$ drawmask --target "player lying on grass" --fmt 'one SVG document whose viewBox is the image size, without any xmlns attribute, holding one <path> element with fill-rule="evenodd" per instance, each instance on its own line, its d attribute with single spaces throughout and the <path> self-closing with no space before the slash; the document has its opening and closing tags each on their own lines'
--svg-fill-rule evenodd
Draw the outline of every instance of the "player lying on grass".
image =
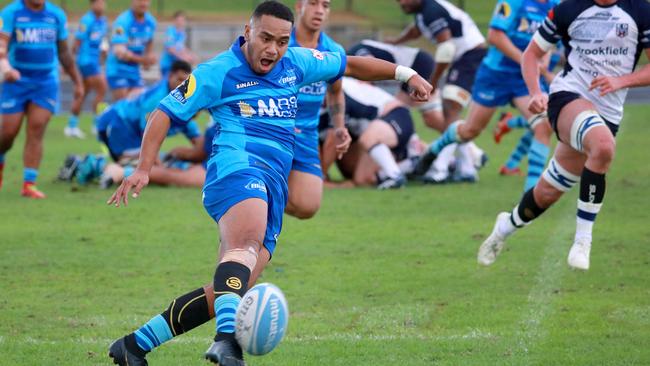
<svg viewBox="0 0 650 366">
<path fill-rule="evenodd" d="M 650 85 L 650 64 L 634 71 L 642 50 L 650 57 L 650 3 L 645 1 L 623 0 L 566 0 L 552 10 L 536 34 L 522 57 L 522 69 L 531 97 L 529 108 L 532 113 L 547 112 L 551 123 L 559 139 L 554 155 L 536 186 L 525 193 L 513 211 L 499 213 L 492 233 L 479 248 L 478 263 L 491 265 L 503 248 L 506 239 L 517 230 L 531 223 L 575 185 L 580 183 L 574 243 L 568 255 L 568 264 L 573 268 L 585 270 L 589 268 L 593 225 L 603 203 L 605 194 L 605 178 L 615 153 L 615 137 L 623 116 L 623 107 L 628 88 Z M 539 63 L 554 44 L 561 40 L 567 51 L 567 63 L 562 73 L 552 81 L 549 96 L 539 86 Z"/>
<path fill-rule="evenodd" d="M 346 178 L 351 179 L 352 185 L 363 186 L 375 186 L 379 189 L 393 189 L 403 187 L 406 183 L 406 174 L 397 163 L 407 159 L 409 142 L 415 133 L 414 125 L 408 108 L 393 96 L 377 86 L 351 78 L 345 77 L 343 81 L 343 88 L 346 99 L 346 123 L 353 135 L 353 143 L 350 149 L 355 153 L 345 155 L 337 163 Z M 333 130 L 328 126 L 322 129 L 327 135 L 322 148 L 322 157 L 323 171 L 328 172 L 329 168 L 336 160 L 336 152 L 333 145 Z"/>
</svg>

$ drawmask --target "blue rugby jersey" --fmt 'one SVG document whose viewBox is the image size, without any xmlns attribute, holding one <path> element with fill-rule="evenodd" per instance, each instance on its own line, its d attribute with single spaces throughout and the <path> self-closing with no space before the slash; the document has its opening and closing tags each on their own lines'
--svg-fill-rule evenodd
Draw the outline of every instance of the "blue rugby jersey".
<svg viewBox="0 0 650 366">
<path fill-rule="evenodd" d="M 499 0 L 490 23 L 491 28 L 503 31 L 515 46 L 522 51 L 527 47 L 535 33 L 542 24 L 548 13 L 551 9 L 559 3 L 559 0 L 549 0 L 545 1 L 537 0 Z M 508 57 L 494 46 L 490 46 L 487 55 L 483 61 L 483 64 L 491 69 L 504 72 L 509 72 L 517 74 L 521 74 L 521 70 L 520 65 Z"/>
<path fill-rule="evenodd" d="M 133 13 L 131 8 L 121 14 L 114 22 L 112 28 L 111 45 L 106 64 L 106 74 L 110 77 L 117 77 L 140 78 L 140 65 L 136 63 L 119 60 L 113 52 L 112 48 L 116 45 L 121 44 L 126 45 L 128 50 L 140 56 L 144 55 L 148 43 L 152 42 L 157 23 L 154 17 L 148 12 L 146 13 L 143 21 L 138 21 Z"/>
<path fill-rule="evenodd" d="M 112 108 L 124 122 L 141 136 L 143 135 L 146 124 L 146 116 L 156 108 L 162 99 L 166 97 L 170 92 L 167 80 L 163 80 L 147 88 L 136 96 L 118 101 Z M 183 133 L 188 139 L 192 139 L 201 135 L 197 122 L 191 121 L 188 123 L 173 123 L 167 136 Z"/>
<path fill-rule="evenodd" d="M 201 109 L 207 109 L 217 124 L 217 132 L 213 142 L 212 155 L 209 162 L 205 188 L 233 172 L 254 167 L 278 179 L 285 185 L 292 163 L 295 138 L 295 121 L 298 111 L 298 92 L 301 87 L 320 80 L 334 81 L 344 74 L 346 63 L 345 55 L 295 47 L 290 47 L 284 56 L 268 74 L 261 75 L 254 72 L 247 62 L 241 48 L 245 41 L 241 36 L 230 49 L 198 67 L 185 83 L 170 93 L 160 104 L 159 109 L 165 113 L 174 121 L 187 121 Z"/>
<path fill-rule="evenodd" d="M 298 110 L 296 118 L 296 128 L 300 130 L 305 137 L 317 139 L 318 133 L 318 126 L 320 115 L 320 109 L 325 98 L 328 85 L 326 81 L 318 81 L 304 86 L 299 90 L 298 99 Z M 327 52 L 337 52 L 345 56 L 345 49 L 333 40 L 325 33 L 321 31 L 316 50 Z M 301 47 L 297 42 L 294 29 L 292 32 L 289 47 Z"/>
<path fill-rule="evenodd" d="M 175 56 L 168 52 L 168 48 L 171 48 L 177 51 L 181 51 L 185 48 L 186 35 L 185 31 L 179 31 L 176 27 L 172 25 L 167 28 L 165 39 L 164 47 L 161 58 L 160 65 L 161 69 L 170 69 L 173 62 L 177 60 Z"/>
<path fill-rule="evenodd" d="M 58 51 L 57 42 L 66 40 L 68 36 L 66 21 L 66 16 L 63 10 L 47 1 L 42 11 L 34 11 L 27 8 L 22 0 L 16 0 L 2 10 L 0 23 L 0 32 L 8 35 L 10 39 L 8 46 L 9 50 L 8 59 L 13 68 L 19 71 L 23 80 L 29 81 L 33 80 L 40 82 L 44 80 L 58 79 Z"/>
<path fill-rule="evenodd" d="M 89 11 L 80 19 L 79 26 L 75 34 L 75 38 L 80 41 L 80 45 L 77 56 L 77 64 L 80 65 L 99 64 L 101 52 L 100 47 L 102 42 L 106 36 L 108 31 L 108 24 L 106 16 L 97 17 L 92 11 Z"/>
</svg>

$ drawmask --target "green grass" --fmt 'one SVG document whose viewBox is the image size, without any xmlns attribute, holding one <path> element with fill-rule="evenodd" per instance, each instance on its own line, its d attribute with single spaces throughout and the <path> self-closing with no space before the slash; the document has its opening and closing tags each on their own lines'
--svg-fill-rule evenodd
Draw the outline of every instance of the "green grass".
<svg viewBox="0 0 650 366">
<path fill-rule="evenodd" d="M 520 194 L 523 179 L 499 177 L 495 172 L 515 140 L 514 134 L 496 147 L 485 134 L 479 141 L 492 160 L 482 172 L 480 185 L 414 186 L 390 193 L 366 189 L 326 191 L 321 211 L 313 220 L 303 221 L 287 218 L 276 255 L 261 280 L 276 283 L 286 292 L 291 312 L 289 331 L 281 346 L 268 356 L 248 359 L 251 365 L 620 365 L 650 365 L 650 263 L 647 255 L 650 238 L 647 209 L 650 174 L 647 163 L 648 106 L 628 106 L 616 157 L 609 179 L 607 200 L 596 226 L 591 270 L 585 273 L 568 270 L 566 260 L 574 226 L 576 191 L 571 193 L 540 220 L 511 239 L 510 246 L 494 266 L 484 269 L 475 263 L 476 248 L 491 229 L 496 212 L 511 208 Z M 66 140 L 62 136 L 63 118 L 54 119 L 48 131 L 40 186 L 50 197 L 42 202 L 19 198 L 22 138 L 8 156 L 5 183 L 0 195 L 0 365 L 105 365 L 107 345 L 163 310 L 173 297 L 211 281 L 217 252 L 217 229 L 201 207 L 199 190 L 149 187 L 124 210 L 105 206 L 110 192 L 91 187 L 73 192 L 67 184 L 52 182 L 65 153 L 97 150 L 95 142 Z M 149 355 L 151 365 L 202 364 L 202 353 L 211 342 L 212 323 L 178 338 Z M 434 136 L 420 128 L 422 135 Z"/>
</svg>

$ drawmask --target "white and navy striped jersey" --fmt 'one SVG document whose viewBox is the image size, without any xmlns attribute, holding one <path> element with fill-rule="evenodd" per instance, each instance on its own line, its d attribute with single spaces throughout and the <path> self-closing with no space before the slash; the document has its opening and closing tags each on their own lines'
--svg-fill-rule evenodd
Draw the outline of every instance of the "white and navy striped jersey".
<svg viewBox="0 0 650 366">
<path fill-rule="evenodd" d="M 356 56 L 371 56 L 376 57 L 375 53 L 383 52 L 385 57 L 377 57 L 397 64 L 413 68 L 413 65 L 417 56 L 421 49 L 399 45 L 392 45 L 387 43 L 366 39 L 361 41 L 359 45 L 350 50 L 350 53 Z"/>
<path fill-rule="evenodd" d="M 579 94 L 594 104 L 601 115 L 610 122 L 618 125 L 623 117 L 623 106 L 627 93 L 627 88 L 601 97 L 598 90 L 588 91 L 593 78 L 601 75 L 617 77 L 632 73 L 643 50 L 650 48 L 650 4 L 645 0 L 620 0 L 609 6 L 600 6 L 592 0 L 566 0 L 551 11 L 534 37 L 535 42 L 543 49 L 549 49 L 550 45 L 562 41 L 565 48 L 567 62 L 563 71 L 553 81 L 550 89 L 551 93 L 566 91 Z"/>
<path fill-rule="evenodd" d="M 464 53 L 475 48 L 480 45 L 485 43 L 485 39 L 474 22 L 468 14 L 446 0 L 422 0 L 421 9 L 415 14 L 415 21 L 416 25 L 422 34 L 432 42 L 436 41 L 436 36 L 444 30 L 449 29 L 452 35 L 452 40 L 456 47 L 456 51 L 454 57 L 454 61 L 458 60 Z"/>
<path fill-rule="evenodd" d="M 373 120 L 384 114 L 384 109 L 388 103 L 395 102 L 395 97 L 382 89 L 367 82 L 360 81 L 356 79 L 348 77 L 343 77 L 342 86 L 346 100 L 346 115 L 350 118 Z"/>
</svg>

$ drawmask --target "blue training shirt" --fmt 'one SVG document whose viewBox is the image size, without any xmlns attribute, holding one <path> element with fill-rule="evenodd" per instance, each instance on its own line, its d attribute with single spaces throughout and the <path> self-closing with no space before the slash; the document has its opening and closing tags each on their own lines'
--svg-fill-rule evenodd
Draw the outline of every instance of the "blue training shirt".
<svg viewBox="0 0 650 366">
<path fill-rule="evenodd" d="M 58 41 L 65 41 L 68 36 L 65 14 L 61 8 L 46 1 L 42 11 L 34 11 L 26 7 L 23 0 L 16 0 L 4 8 L 1 13 L 0 26 L 0 32 L 9 36 L 9 50 L 8 59 L 11 65 L 21 73 L 21 78 L 27 81 L 33 80 L 41 82 L 45 80 L 58 79 Z"/>
<path fill-rule="evenodd" d="M 90 65 L 95 64 L 99 65 L 101 53 L 100 47 L 102 42 L 106 36 L 108 31 L 108 25 L 107 18 L 104 16 L 97 17 L 93 11 L 88 11 L 80 20 L 79 25 L 74 37 L 80 41 L 80 45 L 77 56 L 77 65 Z"/>
<path fill-rule="evenodd" d="M 146 116 L 156 108 L 162 99 L 170 93 L 167 80 L 163 80 L 147 88 L 139 94 L 133 97 L 118 101 L 112 108 L 124 122 L 130 126 L 134 131 L 138 131 L 141 136 L 146 126 Z M 200 129 L 198 125 L 194 120 L 187 123 L 173 123 L 169 131 L 168 136 L 174 135 L 178 133 L 183 133 L 188 139 L 192 139 L 201 135 Z"/>
<path fill-rule="evenodd" d="M 542 24 L 548 13 L 551 9 L 559 3 L 559 0 L 499 0 L 490 23 L 491 28 L 503 31 L 517 48 L 523 51 L 527 47 L 535 33 Z M 505 55 L 494 46 L 490 46 L 487 55 L 483 61 L 484 65 L 494 70 L 521 74 L 521 70 L 520 65 Z"/>
<path fill-rule="evenodd" d="M 325 98 L 328 86 L 326 81 L 318 81 L 304 86 L 299 90 L 298 99 L 298 110 L 296 120 L 296 128 L 302 131 L 303 135 L 317 138 L 318 132 L 318 125 L 320 117 L 320 109 Z M 320 32 L 317 48 L 317 50 L 327 52 L 339 52 L 344 58 L 346 53 L 344 48 L 333 40 L 324 32 Z M 301 47 L 297 42 L 294 29 L 291 34 L 289 47 Z"/>
<path fill-rule="evenodd" d="M 178 52 L 182 51 L 185 48 L 186 34 L 184 30 L 179 31 L 174 25 L 168 27 L 166 33 L 164 46 L 160 63 L 161 70 L 170 69 L 174 61 L 178 60 L 175 56 L 168 52 L 168 49 L 171 48 Z"/>
<path fill-rule="evenodd" d="M 140 56 L 144 55 L 147 45 L 152 42 L 157 23 L 155 19 L 149 12 L 145 13 L 144 20 L 138 21 L 130 8 L 121 14 L 114 22 L 112 28 L 112 34 L 110 42 L 111 46 L 106 63 L 106 73 L 108 77 L 115 77 L 140 78 L 140 65 L 132 62 L 125 62 L 117 58 L 112 49 L 115 45 L 121 44 L 126 45 L 128 50 Z"/>
<path fill-rule="evenodd" d="M 294 128 L 298 110 L 298 92 L 301 87 L 322 80 L 334 81 L 342 76 L 345 70 L 346 59 L 344 54 L 324 52 L 304 48 L 290 47 L 284 56 L 269 73 L 263 75 L 253 72 L 240 48 L 245 42 L 241 36 L 229 50 L 200 65 L 186 81 L 161 101 L 159 109 L 175 121 L 187 121 L 201 109 L 207 109 L 217 124 L 218 131 L 213 142 L 212 155 L 209 162 L 205 188 L 233 172 L 253 167 L 285 183 L 291 168 L 295 138 Z"/>
</svg>

